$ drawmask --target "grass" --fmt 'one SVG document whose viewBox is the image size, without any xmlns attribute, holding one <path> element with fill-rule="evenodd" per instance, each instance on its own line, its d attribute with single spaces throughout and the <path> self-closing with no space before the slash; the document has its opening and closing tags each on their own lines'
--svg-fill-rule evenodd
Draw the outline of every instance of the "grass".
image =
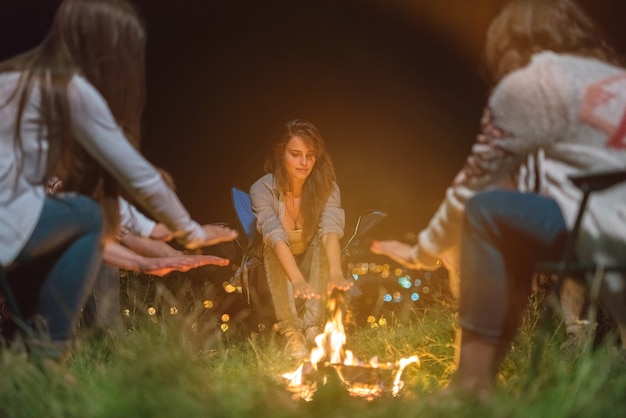
<svg viewBox="0 0 626 418">
<path fill-rule="evenodd" d="M 403 375 L 405 385 L 399 397 L 386 396 L 370 402 L 350 397 L 333 379 L 318 389 L 312 402 L 296 401 L 285 388 L 281 374 L 295 369 L 298 363 L 284 358 L 279 340 L 271 336 L 265 339 L 235 335 L 229 336 L 218 327 L 198 328 L 193 315 L 177 315 L 156 322 L 147 317 L 137 319 L 127 334 L 116 336 L 79 331 L 72 355 L 59 371 L 32 363 L 17 349 L 0 349 L 0 417 L 265 417 L 378 417 L 385 416 L 422 417 L 426 416 L 485 417 L 625 417 L 626 365 L 611 343 L 567 357 L 559 350 L 563 340 L 562 331 L 558 328 L 551 334 L 533 374 L 531 365 L 537 325 L 537 308 L 532 304 L 522 329 L 501 370 L 497 394 L 487 403 L 438 401 L 434 393 L 447 384 L 454 370 L 454 344 L 455 308 L 449 304 L 436 302 L 401 317 L 392 312 L 388 312 L 349 333 L 346 346 L 362 361 L 377 356 L 382 361 L 393 361 L 413 355 L 419 355 L 422 364 L 408 366 Z"/>
</svg>

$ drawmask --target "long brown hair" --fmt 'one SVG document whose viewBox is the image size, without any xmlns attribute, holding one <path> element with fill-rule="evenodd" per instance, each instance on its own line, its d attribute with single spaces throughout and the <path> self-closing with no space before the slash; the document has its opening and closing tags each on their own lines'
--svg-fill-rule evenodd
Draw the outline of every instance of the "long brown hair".
<svg viewBox="0 0 626 418">
<path fill-rule="evenodd" d="M 325 141 L 317 129 L 311 122 L 299 118 L 286 123 L 273 147 L 273 151 L 265 163 L 266 172 L 272 173 L 275 181 L 283 194 L 293 189 L 285 167 L 284 158 L 285 148 L 288 142 L 294 137 L 299 137 L 313 150 L 316 160 L 311 172 L 304 184 L 300 205 L 303 218 L 303 234 L 306 241 L 316 233 L 324 206 L 332 192 L 336 178 L 334 166 L 325 146 Z"/>
<path fill-rule="evenodd" d="M 620 64 L 617 54 L 604 40 L 600 30 L 593 21 L 574 0 L 511 0 L 493 21 L 488 29 L 485 52 L 486 64 L 494 85 L 509 72 L 527 65 L 533 54 L 545 50 L 595 58 L 611 63 Z"/>
<path fill-rule="evenodd" d="M 106 101 L 117 123 L 131 142 L 138 147 L 141 133 L 140 128 L 145 99 L 145 29 L 134 8 L 125 0 L 64 0 L 59 6 L 48 34 L 39 46 L 0 65 L 0 71 L 17 71 L 21 73 L 20 80 L 13 96 L 19 99 L 16 128 L 14 135 L 17 149 L 22 149 L 21 132 L 22 116 L 33 88 L 39 87 L 42 99 L 42 128 L 46 132 L 49 145 L 47 168 L 48 176 L 57 175 L 63 179 L 63 189 L 75 191 L 96 197 L 102 203 L 106 225 L 106 232 L 110 235 L 117 227 L 119 216 L 117 205 L 117 182 L 93 159 L 78 145 L 73 137 L 67 92 L 68 85 L 74 75 L 82 75 L 96 88 Z"/>
</svg>

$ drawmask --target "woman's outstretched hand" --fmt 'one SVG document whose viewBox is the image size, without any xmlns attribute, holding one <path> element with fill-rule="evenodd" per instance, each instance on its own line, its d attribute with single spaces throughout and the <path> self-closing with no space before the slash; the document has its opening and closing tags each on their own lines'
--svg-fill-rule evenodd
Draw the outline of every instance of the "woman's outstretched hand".
<svg viewBox="0 0 626 418">
<path fill-rule="evenodd" d="M 305 300 L 310 299 L 318 299 L 322 297 L 306 280 L 302 279 L 294 282 L 292 282 L 294 294 L 294 297 L 300 297 Z"/>
<path fill-rule="evenodd" d="M 435 270 L 441 266 L 441 262 L 435 257 L 425 253 L 422 251 L 417 251 L 418 257 L 415 257 L 414 247 L 408 244 L 395 240 L 385 240 L 381 241 L 372 241 L 370 248 L 372 253 L 386 256 L 398 263 L 410 269 L 421 270 Z"/>
<path fill-rule="evenodd" d="M 329 296 L 335 288 L 342 291 L 347 291 L 353 286 L 354 282 L 346 279 L 340 272 L 339 274 L 331 274 L 327 286 L 327 291 Z"/>
<path fill-rule="evenodd" d="M 202 226 L 206 234 L 206 240 L 204 245 L 208 246 L 215 245 L 220 243 L 227 242 L 235 240 L 238 236 L 238 232 L 235 230 L 219 224 L 207 224 Z"/>
<path fill-rule="evenodd" d="M 173 271 L 178 271 L 185 272 L 198 267 L 209 265 L 225 266 L 229 264 L 229 260 L 224 258 L 210 255 L 187 255 L 181 254 L 180 256 L 162 257 L 142 257 L 139 263 L 139 270 L 144 273 L 160 276 L 163 276 Z"/>
</svg>

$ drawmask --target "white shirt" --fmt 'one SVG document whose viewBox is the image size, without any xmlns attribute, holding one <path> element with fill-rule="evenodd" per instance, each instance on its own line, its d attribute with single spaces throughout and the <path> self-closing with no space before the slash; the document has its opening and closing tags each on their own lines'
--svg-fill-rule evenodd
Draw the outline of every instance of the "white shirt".
<svg viewBox="0 0 626 418">
<path fill-rule="evenodd" d="M 142 237 L 146 237 L 150 236 L 156 224 L 156 222 L 147 217 L 134 206 L 124 199 L 120 197 L 118 200 L 119 202 L 120 218 L 120 227 L 127 230 L 133 234 Z"/>
<path fill-rule="evenodd" d="M 206 240 L 206 234 L 199 224 L 192 220 L 174 192 L 166 184 L 159 173 L 128 141 L 114 119 L 107 104 L 99 92 L 81 76 L 75 75 L 68 85 L 68 97 L 72 126 L 77 142 L 112 175 L 116 178 L 132 197 L 138 202 L 157 220 L 167 225 L 179 241 L 189 248 L 200 246 Z M 14 134 L 19 95 L 8 101 L 9 97 L 14 93 L 20 73 L 0 73 L 0 264 L 9 265 L 19 253 L 32 233 L 39 218 L 46 194 L 45 166 L 48 148 L 45 129 L 40 122 L 40 96 L 38 86 L 34 87 L 24 110 L 21 131 L 23 153 L 17 150 L 14 143 Z M 22 171 L 18 171 L 19 157 L 23 162 Z"/>
<path fill-rule="evenodd" d="M 419 234 L 419 245 L 431 253 L 444 258 L 447 252 L 453 254 L 459 239 L 465 204 L 475 193 L 495 187 L 512 187 L 521 191 L 535 191 L 553 198 L 559 204 L 568 226 L 572 226 L 582 193 L 567 179 L 570 175 L 626 168 L 626 136 L 623 129 L 626 125 L 626 70 L 597 60 L 549 52 L 544 52 L 535 55 L 527 66 L 511 73 L 498 84 L 489 98 L 488 108 L 483 119 L 483 129 L 468 158 L 466 166 L 447 190 L 444 200 L 427 227 Z M 626 184 L 593 194 L 583 224 L 583 232 L 578 243 L 579 256 L 599 260 L 626 260 Z"/>
</svg>

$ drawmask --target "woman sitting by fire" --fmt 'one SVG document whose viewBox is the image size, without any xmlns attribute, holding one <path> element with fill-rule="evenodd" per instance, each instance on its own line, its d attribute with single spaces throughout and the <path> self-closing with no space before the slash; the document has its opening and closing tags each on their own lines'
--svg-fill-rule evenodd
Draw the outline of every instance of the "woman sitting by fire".
<svg viewBox="0 0 626 418">
<path fill-rule="evenodd" d="M 340 190 L 336 183 L 333 164 L 325 146 L 323 138 L 312 123 L 302 120 L 293 120 L 286 124 L 265 164 L 266 175 L 257 180 L 250 189 L 250 195 L 257 222 L 257 228 L 263 238 L 264 268 L 273 304 L 279 333 L 287 339 L 285 353 L 295 359 L 308 355 L 307 345 L 313 345 L 315 336 L 322 332 L 326 294 L 335 289 L 348 290 L 353 284 L 344 277 L 342 266 L 339 240 L 343 235 L 345 215 L 340 203 Z M 301 318 L 295 306 L 298 296 L 305 300 Z"/>
</svg>

